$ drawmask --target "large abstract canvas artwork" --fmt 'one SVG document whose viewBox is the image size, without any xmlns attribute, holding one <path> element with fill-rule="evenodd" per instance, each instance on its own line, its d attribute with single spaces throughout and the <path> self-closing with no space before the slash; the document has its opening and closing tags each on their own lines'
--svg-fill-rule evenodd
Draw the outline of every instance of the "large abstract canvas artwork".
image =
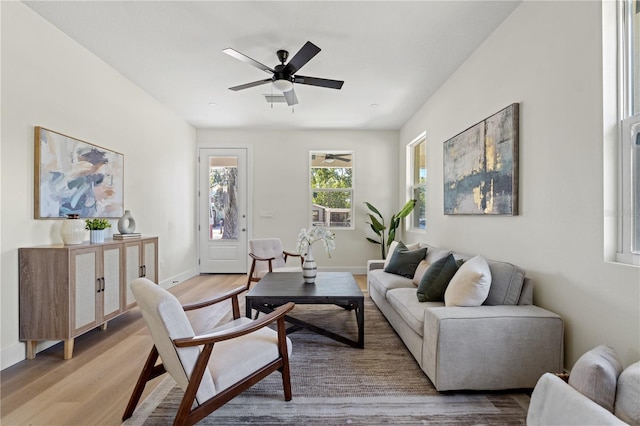
<svg viewBox="0 0 640 426">
<path fill-rule="evenodd" d="M 518 215 L 518 104 L 515 103 L 448 140 L 444 144 L 443 155 L 444 215 Z"/>
<path fill-rule="evenodd" d="M 35 218 L 64 218 L 69 214 L 77 214 L 83 218 L 120 218 L 123 214 L 123 187 L 124 155 L 41 127 L 35 127 Z"/>
</svg>

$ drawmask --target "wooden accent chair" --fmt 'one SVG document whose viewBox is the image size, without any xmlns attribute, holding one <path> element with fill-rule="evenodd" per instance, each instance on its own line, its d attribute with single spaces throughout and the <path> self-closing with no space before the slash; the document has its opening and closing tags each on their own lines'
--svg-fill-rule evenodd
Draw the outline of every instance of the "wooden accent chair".
<svg viewBox="0 0 640 426">
<path fill-rule="evenodd" d="M 256 321 L 240 316 L 238 294 L 244 291 L 244 287 L 228 292 L 210 300 L 183 307 L 174 295 L 146 278 L 139 278 L 132 281 L 131 288 L 153 339 L 154 344 L 136 384 L 123 416 L 123 421 L 131 417 L 148 381 L 168 372 L 182 389 L 184 394 L 173 424 L 178 425 L 190 425 L 194 424 L 273 372 L 278 371 L 282 374 L 285 401 L 292 399 L 288 356 L 291 352 L 291 341 L 286 337 L 284 316 L 295 304 L 289 303 Z M 214 329 L 207 334 L 195 335 L 185 311 L 202 308 L 231 299 L 234 320 Z M 277 332 L 265 326 L 277 322 Z M 159 355 L 161 363 L 155 365 Z"/>
<path fill-rule="evenodd" d="M 289 252 L 283 250 L 281 240 L 277 238 L 268 238 L 266 239 L 253 239 L 249 241 L 249 255 L 252 259 L 251 269 L 248 275 L 247 288 L 248 290 L 252 282 L 257 282 L 268 272 L 289 272 L 302 271 L 301 267 L 304 260 L 302 254 Z M 288 257 L 300 257 L 300 266 L 292 267 L 287 267 L 286 262 Z"/>
</svg>

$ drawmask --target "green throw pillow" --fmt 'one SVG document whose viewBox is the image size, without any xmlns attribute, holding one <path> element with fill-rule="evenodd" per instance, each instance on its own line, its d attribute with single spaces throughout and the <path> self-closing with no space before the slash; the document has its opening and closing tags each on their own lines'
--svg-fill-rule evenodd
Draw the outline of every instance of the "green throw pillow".
<svg viewBox="0 0 640 426">
<path fill-rule="evenodd" d="M 453 255 L 453 253 L 435 262 L 427 269 L 420 282 L 417 289 L 417 295 L 419 302 L 436 301 L 444 301 L 444 293 L 450 281 L 457 271 L 459 267 Z"/>
<path fill-rule="evenodd" d="M 402 242 L 399 242 L 391 257 L 388 265 L 384 270 L 387 272 L 403 276 L 409 278 L 413 278 L 416 269 L 421 261 L 425 258 L 427 249 L 425 248 L 421 248 L 413 250 L 409 250 Z"/>
</svg>

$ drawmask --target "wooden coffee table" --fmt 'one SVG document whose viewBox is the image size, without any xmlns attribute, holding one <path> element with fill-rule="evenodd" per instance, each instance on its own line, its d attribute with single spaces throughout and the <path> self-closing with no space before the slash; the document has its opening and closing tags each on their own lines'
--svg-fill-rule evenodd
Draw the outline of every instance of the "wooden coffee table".
<svg viewBox="0 0 640 426">
<path fill-rule="evenodd" d="M 293 332 L 303 328 L 357 348 L 364 348 L 364 296 L 351 273 L 346 272 L 318 272 L 315 284 L 305 284 L 301 272 L 269 272 L 246 294 L 246 316 L 250 318 L 253 309 L 261 312 L 268 313 L 278 306 L 291 302 L 298 304 L 329 304 L 336 305 L 348 310 L 355 310 L 358 327 L 358 341 L 353 340 L 299 319 L 287 315 L 285 319 L 294 326 L 286 331 Z"/>
</svg>

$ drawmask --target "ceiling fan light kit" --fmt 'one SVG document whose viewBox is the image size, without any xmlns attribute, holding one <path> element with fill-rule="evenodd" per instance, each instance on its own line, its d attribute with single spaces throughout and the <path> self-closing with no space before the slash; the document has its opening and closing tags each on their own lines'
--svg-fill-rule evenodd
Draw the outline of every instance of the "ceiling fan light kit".
<svg viewBox="0 0 640 426">
<path fill-rule="evenodd" d="M 273 82 L 273 87 L 277 90 L 283 92 L 287 92 L 293 89 L 293 84 L 291 81 L 284 79 L 278 79 L 274 81 Z"/>
<path fill-rule="evenodd" d="M 277 54 L 280 64 L 275 66 L 273 69 L 231 48 L 224 49 L 223 52 L 235 58 L 251 65 L 259 69 L 272 74 L 271 78 L 257 81 L 229 88 L 230 90 L 237 91 L 265 84 L 271 82 L 275 89 L 282 92 L 288 105 L 291 106 L 297 104 L 298 100 L 294 91 L 294 84 L 303 84 L 327 88 L 340 89 L 344 83 L 343 81 L 296 75 L 294 74 L 322 50 L 308 40 L 304 45 L 285 66 L 285 63 L 289 55 L 286 50 L 277 50 Z"/>
</svg>

